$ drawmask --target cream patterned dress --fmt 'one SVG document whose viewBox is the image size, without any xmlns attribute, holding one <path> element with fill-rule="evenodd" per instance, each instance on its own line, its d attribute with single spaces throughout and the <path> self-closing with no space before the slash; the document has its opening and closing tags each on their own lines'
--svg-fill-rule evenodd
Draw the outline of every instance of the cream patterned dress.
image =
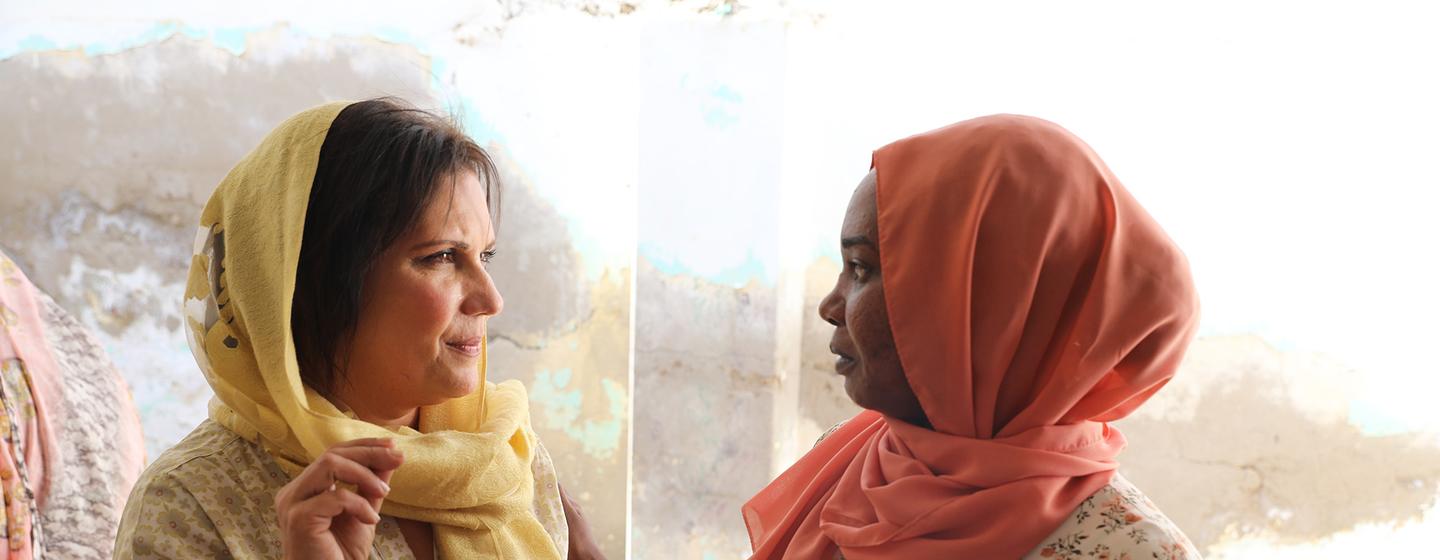
<svg viewBox="0 0 1440 560">
<path fill-rule="evenodd" d="M 165 452 L 140 476 L 121 521 L 114 557 L 121 559 L 237 558 L 242 559 L 272 559 L 282 557 L 278 526 L 274 509 L 274 495 L 291 479 L 261 447 L 207 419 L 181 442 Z M 568 531 L 558 491 L 556 471 L 548 453 L 536 437 L 536 454 L 532 464 L 535 482 L 535 514 L 564 557 L 568 548 Z M 371 560 L 409 560 L 414 558 L 394 518 L 382 515 L 372 546 Z"/>
<path fill-rule="evenodd" d="M 1155 560 L 1198 560 L 1202 557 L 1183 532 L 1136 487 L 1117 473 L 1110 483 L 1082 503 L 1062 525 L 1026 556 L 1025 560 Z"/>
</svg>

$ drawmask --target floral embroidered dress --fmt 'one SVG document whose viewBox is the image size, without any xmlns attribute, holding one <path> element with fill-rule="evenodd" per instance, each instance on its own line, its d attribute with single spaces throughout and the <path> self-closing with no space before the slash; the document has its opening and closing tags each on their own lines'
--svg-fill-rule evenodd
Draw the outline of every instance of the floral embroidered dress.
<svg viewBox="0 0 1440 560">
<path fill-rule="evenodd" d="M 274 496 L 291 479 L 263 449 L 208 418 L 182 441 L 161 455 L 139 480 L 130 499 L 139 506 L 126 509 L 121 524 L 115 558 L 156 559 L 205 558 L 269 559 L 281 557 L 280 535 L 274 509 Z M 536 516 L 561 552 L 568 550 L 568 531 L 558 491 L 554 466 L 542 445 L 538 445 L 532 467 L 536 483 L 534 505 Z M 382 515 L 372 546 L 371 560 L 409 560 L 414 558 L 394 518 Z"/>
<path fill-rule="evenodd" d="M 1122 560 L 1158 559 L 1169 560 L 1188 560 L 1201 558 L 1200 554 L 1180 529 L 1167 517 L 1136 487 L 1117 473 L 1111 483 L 1083 502 L 1066 521 L 1030 553 L 1024 559 L 1070 560 L 1075 559 Z"/>
</svg>

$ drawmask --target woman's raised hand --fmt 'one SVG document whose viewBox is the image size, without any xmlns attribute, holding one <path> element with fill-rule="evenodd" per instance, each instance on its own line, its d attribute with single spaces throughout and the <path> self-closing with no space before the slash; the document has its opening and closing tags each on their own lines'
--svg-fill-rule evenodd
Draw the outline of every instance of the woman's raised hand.
<svg viewBox="0 0 1440 560">
<path fill-rule="evenodd" d="M 288 559 L 361 560 L 368 558 L 380 515 L 381 504 L 390 491 L 389 481 L 392 474 L 403 462 L 403 454 L 390 439 L 368 438 L 340 443 L 327 450 L 277 493 L 275 503 L 284 557 Z"/>
</svg>

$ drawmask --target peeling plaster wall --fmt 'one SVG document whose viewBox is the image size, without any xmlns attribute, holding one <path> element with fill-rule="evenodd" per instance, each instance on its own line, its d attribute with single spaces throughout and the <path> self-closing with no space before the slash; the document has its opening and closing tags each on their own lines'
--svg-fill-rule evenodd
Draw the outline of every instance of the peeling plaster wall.
<svg viewBox="0 0 1440 560">
<path fill-rule="evenodd" d="M 668 277 L 642 260 L 637 290 L 635 487 L 632 536 L 638 558 L 742 558 L 749 549 L 737 516 L 739 506 L 768 481 L 776 453 L 770 444 L 776 410 L 789 411 L 788 404 L 777 398 L 774 352 L 775 344 L 774 297 L 763 289 L 726 287 L 688 276 Z"/>
<path fill-rule="evenodd" d="M 87 57 L 72 52 L 48 51 L 20 54 L 0 62 L 0 95 L 19 102 L 0 108 L 7 126 L 0 130 L 0 145 L 13 147 L 0 155 L 0 230 L 5 232 L 3 243 L 33 280 L 102 337 L 110 354 L 130 380 L 146 424 L 148 453 L 153 457 L 180 438 L 203 417 L 210 390 L 196 369 L 181 331 L 179 300 L 188 266 L 187 244 L 200 209 L 222 177 L 273 125 L 297 110 L 335 98 L 396 92 L 426 102 L 427 69 L 413 49 L 363 39 L 320 42 L 294 39 L 282 30 L 256 38 L 249 56 L 237 57 L 207 41 L 175 36 L 119 53 Z M 273 62 L 263 60 L 281 50 L 290 51 Z"/>
<path fill-rule="evenodd" d="M 531 390 L 533 421 L 612 558 L 733 558 L 749 550 L 738 507 L 811 445 L 822 431 L 857 412 L 832 371 L 828 327 L 814 311 L 840 271 L 835 239 L 846 202 L 876 146 L 962 118 L 996 112 L 1031 113 L 1059 121 L 1090 142 L 1190 255 L 1206 305 L 1202 334 L 1175 381 L 1121 426 L 1130 441 L 1122 467 L 1213 558 L 1339 558 L 1427 550 L 1440 522 L 1440 418 L 1432 404 L 1440 373 L 1426 351 L 1438 336 L 1440 274 L 1433 253 L 1437 138 L 1417 132 L 1440 129 L 1440 83 L 1423 69 L 1440 46 L 1424 19 L 1399 8 L 1212 4 L 1202 12 L 1135 4 L 1095 6 L 956 5 L 914 2 L 454 0 L 407 12 L 374 0 L 355 3 L 260 1 L 240 15 L 168 0 L 146 0 L 112 13 L 85 2 L 5 3 L 0 15 L 0 148 L 0 242 L 33 279 L 97 333 L 136 393 L 153 457 L 203 417 L 208 392 L 179 333 L 178 305 L 192 221 L 219 178 L 279 119 L 324 100 L 393 94 L 453 112 L 498 161 L 507 189 L 494 274 L 508 302 L 492 325 L 492 376 L 523 380 Z"/>
<path fill-rule="evenodd" d="M 1307 383 L 1352 376 L 1357 372 L 1321 355 L 1279 351 L 1255 336 L 1202 337 L 1191 351 L 1179 377 L 1143 412 L 1118 423 L 1132 444 L 1121 459 L 1124 472 L 1145 488 L 1202 547 L 1245 538 L 1268 538 L 1289 544 L 1315 542 L 1364 524 L 1389 523 L 1404 525 L 1420 521 L 1440 493 L 1440 450 L 1433 438 L 1418 434 L 1370 436 L 1346 422 L 1339 396 L 1305 396 Z"/>
</svg>

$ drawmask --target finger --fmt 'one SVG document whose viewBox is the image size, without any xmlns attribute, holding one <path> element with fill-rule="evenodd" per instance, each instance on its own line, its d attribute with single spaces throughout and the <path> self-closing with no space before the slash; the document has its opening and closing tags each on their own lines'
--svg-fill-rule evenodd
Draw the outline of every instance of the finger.
<svg viewBox="0 0 1440 560">
<path fill-rule="evenodd" d="M 303 500 L 315 495 L 333 490 L 337 482 L 353 485 L 368 498 L 384 497 L 390 490 L 387 482 L 383 481 L 372 469 L 353 460 L 338 452 L 327 452 L 310 465 L 291 483 L 295 485 L 293 492 L 295 497 Z"/>
<path fill-rule="evenodd" d="M 405 456 L 400 449 L 393 447 L 371 446 L 357 446 L 355 447 L 338 447 L 332 448 L 326 452 L 339 455 L 364 466 L 375 472 L 397 469 L 403 462 Z"/>
<path fill-rule="evenodd" d="M 376 448 L 364 449 L 362 447 L 336 451 L 343 455 L 368 466 L 383 485 L 385 492 L 381 494 L 367 493 L 365 497 L 371 501 L 373 506 L 378 510 L 390 489 L 389 484 L 394 471 L 400 467 L 404 460 L 403 453 L 398 449 L 391 449 L 389 454 L 377 454 Z"/>
<path fill-rule="evenodd" d="M 379 514 L 371 505 L 369 501 L 354 492 L 341 488 L 334 491 L 327 491 L 302 501 L 291 509 L 291 515 L 300 518 L 301 523 L 323 521 L 328 521 L 343 514 L 347 514 L 364 523 L 373 525 L 379 522 Z"/>
<path fill-rule="evenodd" d="M 337 448 L 366 447 L 378 447 L 395 448 L 396 444 L 393 438 L 360 438 L 335 444 L 327 450 L 333 450 Z"/>
<path fill-rule="evenodd" d="M 388 469 L 376 472 L 376 476 L 384 483 L 388 486 L 395 469 Z M 376 511 L 380 511 L 385 496 L 375 497 L 370 498 L 371 505 Z"/>
</svg>

